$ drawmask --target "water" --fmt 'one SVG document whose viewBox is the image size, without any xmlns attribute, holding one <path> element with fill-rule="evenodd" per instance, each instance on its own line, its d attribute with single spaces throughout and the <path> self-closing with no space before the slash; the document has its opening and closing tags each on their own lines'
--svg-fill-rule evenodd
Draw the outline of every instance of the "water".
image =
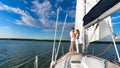
<svg viewBox="0 0 120 68">
<path fill-rule="evenodd" d="M 50 63 L 52 51 L 52 48 L 53 42 L 48 42 L 32 41 L 20 41 L 16 40 L 18 41 L 12 40 L 0 40 L 0 68 L 18 68 L 16 67 L 21 68 L 34 68 L 34 60 L 36 59 L 34 59 L 37 54 L 39 57 L 39 68 L 48 68 Z M 102 50 L 103 50 L 110 44 L 91 44 L 93 45 L 89 46 L 88 50 L 88 54 L 94 54 L 92 55 L 102 52 Z M 117 60 L 115 52 L 113 45 L 106 53 L 107 54 L 103 54 L 102 56 L 99 57 L 111 60 Z M 61 46 L 62 45 L 64 46 L 60 47 L 64 49 L 64 53 L 60 50 L 61 51 L 59 55 L 64 54 L 69 51 L 69 42 L 62 42 Z M 120 46 L 118 46 L 118 50 L 120 50 Z"/>
</svg>

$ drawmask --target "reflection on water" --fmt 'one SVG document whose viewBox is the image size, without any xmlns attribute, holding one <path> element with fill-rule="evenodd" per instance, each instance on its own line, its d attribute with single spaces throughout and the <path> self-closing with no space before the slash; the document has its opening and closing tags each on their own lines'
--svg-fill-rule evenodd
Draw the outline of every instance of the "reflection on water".
<svg viewBox="0 0 120 68">
<path fill-rule="evenodd" d="M 17 68 L 15 67 L 24 68 L 34 68 L 34 59 L 37 54 L 39 57 L 39 68 L 48 68 L 50 63 L 51 57 L 52 48 L 53 42 L 46 42 L 30 41 L 23 41 L 7 40 L 0 40 L 0 68 Z M 88 53 L 91 54 L 96 54 L 102 52 L 102 50 L 103 50 L 110 44 L 92 44 L 92 45 L 88 47 Z M 117 60 L 115 52 L 113 45 L 106 53 L 107 54 L 103 54 L 102 56 L 99 56 L 106 59 L 115 60 L 113 59 Z M 64 53 L 68 52 L 69 50 L 69 42 L 62 42 L 62 44 L 60 45 L 62 45 L 61 49 L 64 49 Z M 59 55 L 63 54 L 63 53 L 60 49 L 60 53 Z M 120 46 L 119 49 L 117 50 L 120 50 Z"/>
</svg>

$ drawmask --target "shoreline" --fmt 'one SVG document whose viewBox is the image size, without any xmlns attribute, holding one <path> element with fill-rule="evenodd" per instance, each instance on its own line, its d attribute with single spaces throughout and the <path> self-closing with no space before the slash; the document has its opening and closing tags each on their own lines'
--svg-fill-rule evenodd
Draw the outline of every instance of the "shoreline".
<svg viewBox="0 0 120 68">
<path fill-rule="evenodd" d="M 18 38 L 0 38 L 0 40 L 13 40 L 26 41 L 41 41 L 50 42 L 54 42 L 54 40 L 53 40 L 47 39 L 49 40 L 45 39 L 26 39 L 20 38 L 22 39 Z M 70 40 L 61 40 L 61 42 L 70 42 Z M 59 42 L 59 40 L 56 40 L 56 42 Z"/>
<path fill-rule="evenodd" d="M 54 40 L 48 39 L 49 40 L 45 39 L 30 39 L 18 38 L 0 38 L 0 40 L 13 40 L 26 41 L 35 41 L 42 42 L 40 41 L 45 42 L 54 42 Z M 110 41 L 94 41 L 96 42 L 90 42 L 93 44 L 97 44 L 95 43 L 100 44 L 109 44 L 114 42 Z M 61 42 L 70 42 L 70 40 L 61 40 Z M 117 44 L 120 44 L 120 41 L 116 41 Z M 56 40 L 56 42 L 59 42 L 59 40 Z"/>
</svg>

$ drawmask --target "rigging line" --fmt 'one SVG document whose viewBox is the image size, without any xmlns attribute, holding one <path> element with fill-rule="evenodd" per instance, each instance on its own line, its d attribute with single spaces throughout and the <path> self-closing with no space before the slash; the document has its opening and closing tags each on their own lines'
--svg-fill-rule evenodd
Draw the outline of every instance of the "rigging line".
<svg viewBox="0 0 120 68">
<path fill-rule="evenodd" d="M 117 56 L 119 63 L 120 61 L 120 57 L 117 46 L 115 40 L 113 30 L 110 25 L 108 21 L 109 26 L 108 24 L 111 34 L 112 32 L 111 36 L 114 46 Z"/>
<path fill-rule="evenodd" d="M 67 57 L 71 55 L 70 54 L 66 54 L 68 55 L 61 57 L 64 59 L 59 60 L 54 64 L 51 66 L 54 68 L 56 64 L 58 64 L 64 61 L 65 60 L 66 62 Z"/>
<path fill-rule="evenodd" d="M 109 50 L 113 43 L 111 41 L 111 44 L 100 53 L 95 55 L 96 56 L 100 56 L 107 52 Z M 116 36 L 117 36 L 114 32 L 113 34 Z"/>
<path fill-rule="evenodd" d="M 99 24 L 97 23 L 96 27 L 95 28 L 93 34 L 92 32 L 92 36 L 91 36 L 89 41 L 91 41 L 94 36 Z"/>
<path fill-rule="evenodd" d="M 111 41 L 111 44 L 100 53 L 95 55 L 96 56 L 100 56 L 107 52 L 109 50 L 113 43 Z M 116 36 L 117 36 L 115 33 L 113 34 Z"/>
<path fill-rule="evenodd" d="M 90 42 L 94 36 L 97 29 L 99 25 L 99 23 L 97 23 L 96 28 L 95 26 L 94 33 L 93 31 L 91 38 L 90 36 L 90 41 L 88 38 L 88 42 L 86 44 L 86 49 L 90 43 Z M 87 51 L 86 52 L 87 54 Z"/>
<path fill-rule="evenodd" d="M 59 60 L 61 61 L 56 62 L 56 64 L 60 63 L 67 59 L 71 54 L 69 54 L 65 56 L 64 55 L 63 59 Z"/>
<path fill-rule="evenodd" d="M 113 36 L 114 35 L 110 35 L 112 36 L 112 38 L 114 45 L 117 56 L 117 57 L 120 63 L 120 58 L 117 46 L 115 42 L 115 40 Z"/>
<path fill-rule="evenodd" d="M 67 58 L 72 56 L 73 55 L 78 55 L 76 54 L 69 54 L 69 53 L 61 58 L 64 58 L 55 63 L 57 64 L 62 63 L 60 62 L 66 61 Z"/>
<path fill-rule="evenodd" d="M 117 46 L 115 42 L 115 39 L 113 34 L 111 34 L 111 35 L 113 42 L 114 46 L 117 56 L 117 57 L 120 63 L 120 57 Z M 113 33 L 113 29 L 110 27 L 110 23 L 108 22 L 109 25 L 108 25 L 111 32 L 112 33 Z"/>
<path fill-rule="evenodd" d="M 120 39 L 120 36 L 115 33 L 113 33 L 115 36 L 116 37 L 119 39 Z M 115 37 L 115 39 L 116 39 L 116 38 Z"/>
<path fill-rule="evenodd" d="M 59 9 L 57 9 L 57 13 L 56 26 L 54 38 L 53 48 L 52 57 L 51 61 L 54 61 L 54 52 L 56 39 L 57 27 L 58 19 L 59 13 Z"/>
<path fill-rule="evenodd" d="M 58 54 L 61 42 L 64 31 L 65 26 L 68 14 L 66 14 L 65 20 L 63 26 L 61 35 L 60 39 L 57 50 L 55 58 L 55 62 L 56 61 Z"/>
<path fill-rule="evenodd" d="M 107 47 L 103 50 L 103 51 L 98 54 L 94 55 L 96 56 L 100 56 L 104 54 L 109 50 L 113 43 L 112 43 Z"/>
<path fill-rule="evenodd" d="M 87 47 L 94 36 L 97 29 L 99 25 L 99 24 L 98 22 L 95 28 L 93 34 L 92 32 L 92 37 L 91 35 L 89 42 L 88 40 Z"/>
</svg>

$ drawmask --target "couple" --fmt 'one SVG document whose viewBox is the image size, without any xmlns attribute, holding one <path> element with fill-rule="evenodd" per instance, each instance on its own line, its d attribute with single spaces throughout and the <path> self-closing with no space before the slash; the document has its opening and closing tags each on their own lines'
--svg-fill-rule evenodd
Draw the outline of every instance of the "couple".
<svg viewBox="0 0 120 68">
<path fill-rule="evenodd" d="M 73 53 L 74 52 L 74 45 L 76 43 L 76 49 L 78 54 L 79 53 L 79 46 L 78 46 L 78 43 L 79 43 L 79 36 L 80 36 L 80 33 L 79 30 L 77 28 L 75 32 L 75 28 L 73 27 L 70 33 L 70 38 L 71 38 L 71 44 L 70 44 L 70 48 L 69 51 L 70 51 L 70 53 Z M 76 33 L 75 33 L 76 32 Z"/>
</svg>

